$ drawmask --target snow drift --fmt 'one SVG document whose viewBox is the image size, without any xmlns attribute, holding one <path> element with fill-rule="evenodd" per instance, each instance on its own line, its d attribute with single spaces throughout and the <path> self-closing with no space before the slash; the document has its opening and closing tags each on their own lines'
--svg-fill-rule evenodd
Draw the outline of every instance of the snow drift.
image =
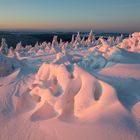
<svg viewBox="0 0 140 140">
<path fill-rule="evenodd" d="M 139 90 L 140 84 L 140 56 L 139 52 L 140 42 L 140 33 L 133 33 L 130 37 L 125 39 L 121 36 L 116 38 L 110 37 L 106 40 L 101 37 L 97 40 L 96 40 L 91 31 L 87 39 L 81 39 L 80 33 L 72 37 L 72 41 L 70 43 L 61 41 L 58 43 L 56 35 L 51 43 L 44 42 L 41 44 L 36 43 L 34 47 L 28 45 L 28 46 L 23 47 L 21 43 L 17 44 L 16 49 L 8 48 L 5 39 L 2 39 L 0 50 L 0 140 L 16 140 L 20 139 L 27 140 L 67 140 L 75 139 L 86 140 L 103 140 L 101 139 L 109 140 L 140 140 L 140 114 L 139 110 L 140 98 Z"/>
</svg>

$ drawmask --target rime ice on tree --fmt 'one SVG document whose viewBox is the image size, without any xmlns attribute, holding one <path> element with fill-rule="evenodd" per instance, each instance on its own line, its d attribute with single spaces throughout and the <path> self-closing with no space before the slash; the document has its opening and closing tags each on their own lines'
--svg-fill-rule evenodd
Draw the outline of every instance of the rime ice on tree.
<svg viewBox="0 0 140 140">
<path fill-rule="evenodd" d="M 55 50 L 55 52 L 60 52 L 60 50 L 59 45 L 57 40 L 57 36 L 54 36 L 52 43 L 52 50 Z"/>
<path fill-rule="evenodd" d="M 95 37 L 93 35 L 93 31 L 91 30 L 89 34 L 88 39 L 86 41 L 87 46 L 90 47 L 94 46 Z"/>
<path fill-rule="evenodd" d="M 78 36 L 76 36 L 74 44 L 74 48 L 79 48 L 81 45 L 81 39 L 79 31 L 77 35 Z"/>
<path fill-rule="evenodd" d="M 23 50 L 23 47 L 21 42 L 19 42 L 18 44 L 17 42 L 16 49 L 14 50 L 19 51 Z"/>
<path fill-rule="evenodd" d="M 0 49 L 0 53 L 7 55 L 8 53 L 8 46 L 5 39 L 3 37 L 2 39 Z"/>
<path fill-rule="evenodd" d="M 8 51 L 8 56 L 14 56 L 14 51 L 13 47 L 10 47 Z"/>
</svg>

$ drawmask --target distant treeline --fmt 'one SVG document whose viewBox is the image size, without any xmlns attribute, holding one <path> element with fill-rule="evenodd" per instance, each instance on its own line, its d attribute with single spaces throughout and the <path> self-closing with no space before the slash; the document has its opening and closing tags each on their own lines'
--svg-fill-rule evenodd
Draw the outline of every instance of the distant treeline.
<svg viewBox="0 0 140 140">
<path fill-rule="evenodd" d="M 7 32 L 1 31 L 0 32 L 0 41 L 1 39 L 1 38 L 5 38 L 8 45 L 8 47 L 9 47 L 13 46 L 11 47 L 15 48 L 16 44 L 20 42 L 21 41 L 23 46 L 27 45 L 31 45 L 33 46 L 37 43 L 35 42 L 41 43 L 45 41 L 50 42 L 52 41 L 54 36 L 58 36 L 58 40 L 59 42 L 60 38 L 64 41 L 69 41 L 70 43 L 73 34 L 78 34 L 75 32 L 69 32 L 65 33 L 61 32 L 53 33 L 38 33 L 34 32 L 36 33 L 30 32 L 32 33 L 26 32 L 28 33 L 24 32 L 11 32 L 5 31 Z M 115 36 L 113 37 L 119 36 L 122 34 L 120 33 L 96 33 L 95 36 L 97 40 L 99 36 L 104 36 L 104 38 L 107 38 L 109 36 Z M 86 32 L 82 33 L 81 34 L 81 39 L 84 35 L 85 38 L 87 38 L 88 33 L 84 33 Z M 129 36 L 129 34 L 125 33 L 124 34 L 123 33 L 124 37 L 124 38 Z"/>
</svg>

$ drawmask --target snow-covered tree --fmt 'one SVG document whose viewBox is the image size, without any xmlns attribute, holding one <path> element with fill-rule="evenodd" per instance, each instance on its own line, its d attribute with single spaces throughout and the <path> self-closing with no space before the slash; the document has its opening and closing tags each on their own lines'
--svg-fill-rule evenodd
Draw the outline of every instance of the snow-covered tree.
<svg viewBox="0 0 140 140">
<path fill-rule="evenodd" d="M 116 39 L 114 45 L 116 45 L 122 42 L 123 38 L 123 34 L 121 34 L 121 36 L 116 37 Z"/>
<path fill-rule="evenodd" d="M 59 37 L 55 36 L 53 38 L 52 45 L 56 47 L 58 47 L 58 43 L 57 38 Z"/>
<path fill-rule="evenodd" d="M 20 41 L 18 44 L 17 42 L 16 49 L 14 50 L 18 51 L 22 51 L 23 49 L 22 43 Z"/>
<path fill-rule="evenodd" d="M 10 47 L 8 51 L 8 56 L 14 56 L 14 51 L 13 47 Z"/>
<path fill-rule="evenodd" d="M 5 55 L 9 54 L 8 53 L 8 46 L 5 39 L 3 37 L 2 39 L 0 49 L 0 53 L 1 53 Z"/>
<path fill-rule="evenodd" d="M 52 48 L 50 49 L 57 51 L 55 52 L 60 52 L 59 44 L 57 40 L 57 38 L 59 37 L 55 36 L 53 38 L 52 44 Z"/>
<path fill-rule="evenodd" d="M 75 36 L 73 35 L 72 34 L 71 44 L 73 44 L 75 40 Z"/>
<path fill-rule="evenodd" d="M 76 37 L 77 42 L 80 42 L 81 40 L 80 33 L 79 31 Z"/>
<path fill-rule="evenodd" d="M 81 39 L 79 31 L 77 35 L 78 36 L 76 36 L 74 44 L 74 48 L 79 48 L 81 45 Z"/>
<path fill-rule="evenodd" d="M 90 46 L 91 45 L 93 37 L 93 33 L 92 30 L 91 30 L 87 40 L 87 42 Z"/>
</svg>

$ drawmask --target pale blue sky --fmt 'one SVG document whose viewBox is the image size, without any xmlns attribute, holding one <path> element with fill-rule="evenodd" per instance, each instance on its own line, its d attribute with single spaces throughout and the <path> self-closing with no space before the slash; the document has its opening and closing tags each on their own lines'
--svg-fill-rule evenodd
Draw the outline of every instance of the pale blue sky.
<svg viewBox="0 0 140 140">
<path fill-rule="evenodd" d="M 24 29 L 47 30 L 87 30 L 92 29 L 96 31 L 140 31 L 140 0 L 0 0 L 0 29 Z"/>
</svg>

